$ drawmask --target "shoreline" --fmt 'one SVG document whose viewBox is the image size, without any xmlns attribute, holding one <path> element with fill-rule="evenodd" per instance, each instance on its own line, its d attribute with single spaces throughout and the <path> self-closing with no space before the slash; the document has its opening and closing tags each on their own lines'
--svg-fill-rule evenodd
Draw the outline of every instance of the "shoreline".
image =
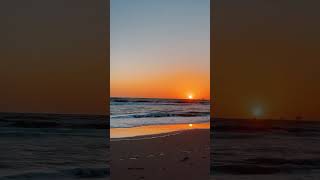
<svg viewBox="0 0 320 180">
<path fill-rule="evenodd" d="M 177 124 L 155 125 L 147 125 L 135 127 L 127 128 L 110 128 L 110 141 L 132 140 L 143 139 L 149 139 L 160 138 L 164 136 L 169 136 L 175 134 L 179 134 L 182 132 L 191 130 L 202 129 L 210 129 L 210 122 L 205 122 L 205 123 L 183 124 Z"/>
<path fill-rule="evenodd" d="M 185 130 L 183 131 L 178 131 L 169 133 L 165 133 L 149 135 L 145 135 L 129 137 L 117 138 L 110 138 L 110 142 L 127 141 L 131 141 L 148 140 L 160 138 L 172 136 L 180 134 L 186 131 L 193 131 L 191 130 Z"/>
</svg>

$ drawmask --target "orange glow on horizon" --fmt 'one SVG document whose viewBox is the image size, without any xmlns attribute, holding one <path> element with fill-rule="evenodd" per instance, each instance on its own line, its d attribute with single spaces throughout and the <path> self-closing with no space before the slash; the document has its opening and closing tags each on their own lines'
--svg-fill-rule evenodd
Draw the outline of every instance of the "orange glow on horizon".
<svg viewBox="0 0 320 180">
<path fill-rule="evenodd" d="M 135 75 L 120 75 L 111 79 L 111 84 L 110 89 L 112 97 L 132 97 L 155 98 L 184 99 L 210 99 L 210 78 L 209 74 L 201 72 L 178 72 L 170 73 L 164 72 L 159 75 L 155 75 L 151 74 L 149 76 Z"/>
</svg>

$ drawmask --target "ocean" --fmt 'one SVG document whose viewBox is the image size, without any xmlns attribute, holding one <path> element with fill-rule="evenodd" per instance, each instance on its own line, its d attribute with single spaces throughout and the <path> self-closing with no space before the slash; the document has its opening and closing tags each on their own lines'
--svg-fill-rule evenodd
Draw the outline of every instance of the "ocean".
<svg viewBox="0 0 320 180">
<path fill-rule="evenodd" d="M 127 128 L 143 126 L 150 125 L 162 125 L 194 123 L 204 123 L 210 121 L 210 102 L 206 100 L 194 100 L 172 99 L 162 99 L 140 98 L 111 98 L 111 105 L 110 110 L 111 114 L 110 127 L 113 128 Z"/>
<path fill-rule="evenodd" d="M 212 119 L 211 124 L 211 180 L 252 180 L 256 179 L 267 180 L 316 180 L 320 179 L 320 122 L 284 120 L 225 119 Z"/>
<path fill-rule="evenodd" d="M 108 131 L 109 125 L 109 119 L 105 116 L 76 115 L 39 114 L 17 113 L 0 113 L 0 180 L 14 179 L 17 180 L 30 180 L 57 179 L 61 180 L 84 179 L 96 180 L 101 179 L 108 179 L 109 175 L 109 135 Z"/>
</svg>

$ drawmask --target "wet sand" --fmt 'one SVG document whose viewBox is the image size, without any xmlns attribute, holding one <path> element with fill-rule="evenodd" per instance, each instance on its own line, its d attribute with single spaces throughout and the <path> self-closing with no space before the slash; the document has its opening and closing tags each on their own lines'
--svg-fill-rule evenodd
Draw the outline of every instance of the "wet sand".
<svg viewBox="0 0 320 180">
<path fill-rule="evenodd" d="M 154 125 L 141 126 L 137 127 L 127 128 L 111 128 L 110 131 L 110 136 L 113 140 L 118 139 L 128 139 L 128 136 L 129 137 L 141 137 L 143 138 L 149 136 L 157 136 L 170 133 L 174 133 L 180 131 L 190 130 L 197 129 L 209 129 L 210 127 L 210 123 L 198 123 L 194 124 L 184 124 Z M 132 139 L 133 138 L 129 138 L 130 139 Z"/>
<path fill-rule="evenodd" d="M 179 179 L 188 180 L 202 180 L 209 179 L 210 169 L 210 129 L 193 129 L 191 130 L 181 131 L 177 134 L 155 138 L 150 138 L 150 136 L 146 136 L 131 138 L 124 140 L 117 141 L 111 140 L 111 179 L 116 180 L 130 179 L 131 180 L 175 180 Z"/>
</svg>

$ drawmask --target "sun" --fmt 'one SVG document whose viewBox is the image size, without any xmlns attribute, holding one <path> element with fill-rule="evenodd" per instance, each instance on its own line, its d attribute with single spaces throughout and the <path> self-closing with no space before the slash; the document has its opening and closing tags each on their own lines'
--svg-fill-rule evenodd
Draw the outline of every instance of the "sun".
<svg viewBox="0 0 320 180">
<path fill-rule="evenodd" d="M 189 94 L 191 95 L 188 95 L 188 99 L 193 99 L 193 95 Z"/>
<path fill-rule="evenodd" d="M 260 107 L 257 107 L 253 108 L 252 112 L 255 117 L 258 118 L 256 117 L 261 117 L 263 113 L 263 109 Z"/>
</svg>

